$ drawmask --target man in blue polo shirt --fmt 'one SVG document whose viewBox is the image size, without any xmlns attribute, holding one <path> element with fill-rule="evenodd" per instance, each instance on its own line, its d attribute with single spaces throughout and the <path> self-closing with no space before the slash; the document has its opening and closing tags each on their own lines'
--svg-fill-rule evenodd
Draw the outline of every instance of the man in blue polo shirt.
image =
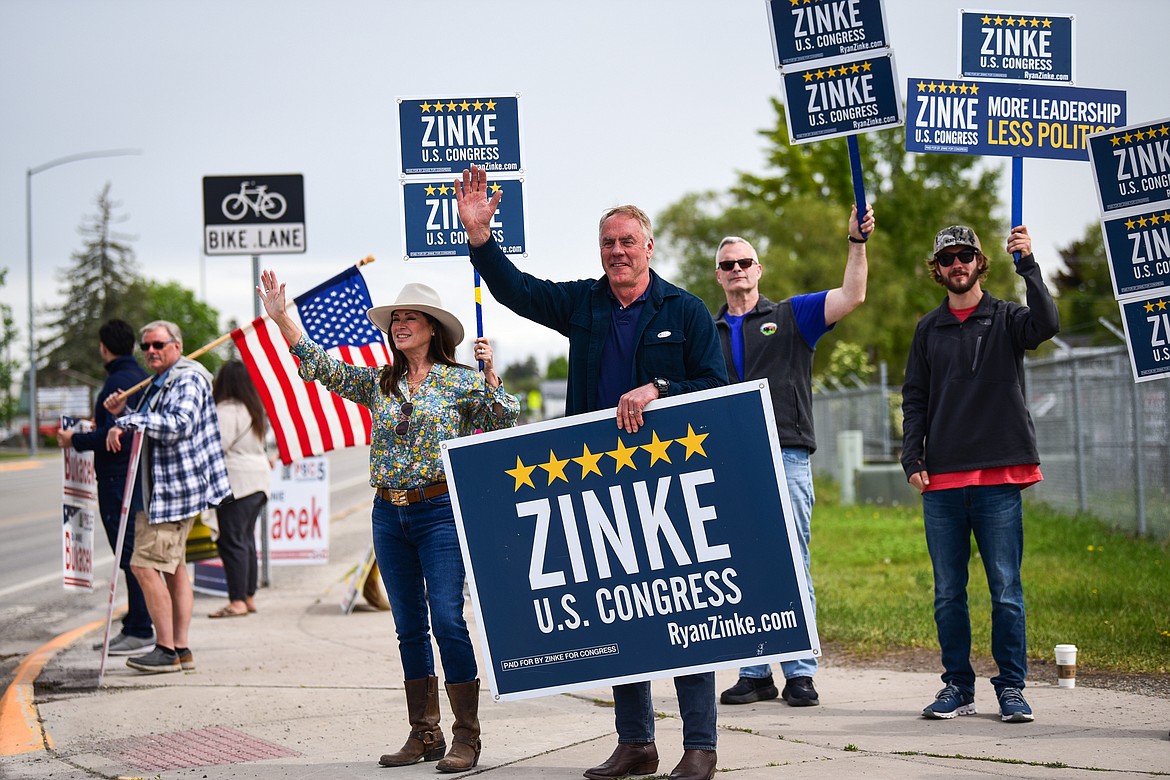
<svg viewBox="0 0 1170 780">
<path fill-rule="evenodd" d="M 568 336 L 570 347 L 566 415 L 616 407 L 617 426 L 632 434 L 643 424 L 643 408 L 655 399 L 725 385 L 728 379 L 712 319 L 702 300 L 662 279 L 649 268 L 654 246 L 651 222 L 643 211 L 630 204 L 609 209 L 601 218 L 598 235 L 604 278 L 564 282 L 542 280 L 517 270 L 491 236 L 490 225 L 502 193 L 487 198 L 486 172 L 473 165 L 455 184 L 460 218 L 467 232 L 471 259 L 495 299 L 516 313 Z M 658 766 L 650 682 L 638 682 L 613 687 L 618 746 L 608 760 L 583 774 L 594 780 L 655 773 Z M 675 677 L 675 686 L 683 723 L 683 757 L 669 777 L 675 780 L 711 780 L 716 770 L 716 704 L 713 672 Z"/>
<path fill-rule="evenodd" d="M 873 209 L 869 209 L 859 226 L 854 206 L 848 224 L 848 255 L 841 287 L 792 297 L 776 304 L 759 294 L 759 281 L 764 269 L 754 248 L 744 239 L 734 235 L 723 239 L 716 252 L 716 280 L 723 287 L 727 302 L 715 316 L 729 376 L 736 381 L 768 379 L 789 493 L 803 558 L 809 597 L 815 614 L 815 597 L 809 567 L 809 546 L 812 507 L 815 499 L 809 458 L 816 448 L 812 411 L 812 370 L 814 351 L 819 339 L 865 300 L 868 269 L 865 242 L 874 228 Z M 744 704 L 778 697 L 769 664 L 741 667 L 739 681 L 720 695 L 722 704 Z M 815 657 L 782 662 L 785 684 L 781 696 L 790 706 L 814 706 L 820 703 L 813 681 L 818 666 Z"/>
</svg>

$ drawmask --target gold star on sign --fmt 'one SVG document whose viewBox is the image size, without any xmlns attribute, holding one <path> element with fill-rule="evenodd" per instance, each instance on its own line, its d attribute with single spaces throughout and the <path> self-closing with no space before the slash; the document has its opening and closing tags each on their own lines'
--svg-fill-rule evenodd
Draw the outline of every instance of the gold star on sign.
<svg viewBox="0 0 1170 780">
<path fill-rule="evenodd" d="M 1162 222 L 1170 224 L 1170 211 L 1168 211 L 1163 213 L 1162 218 Z"/>
<path fill-rule="evenodd" d="M 1144 133 L 1143 131 L 1139 129 L 1140 130 L 1135 133 L 1135 137 L 1137 141 L 1141 141 L 1144 140 Z"/>
<path fill-rule="evenodd" d="M 554 452 L 550 449 L 549 456 L 549 460 L 545 463 L 537 465 L 548 473 L 548 485 L 550 485 L 557 479 L 569 482 L 564 472 L 565 467 L 571 461 L 568 459 L 557 459 Z"/>
<path fill-rule="evenodd" d="M 800 4 L 801 0 L 790 0 L 791 7 L 792 6 L 797 6 Z"/>
<path fill-rule="evenodd" d="M 853 63 L 850 67 L 850 73 L 855 74 L 859 73 L 861 69 L 857 63 Z"/>
<path fill-rule="evenodd" d="M 447 104 L 447 110 L 450 112 L 454 112 L 456 109 L 456 103 L 453 101 L 449 101 Z"/>
<path fill-rule="evenodd" d="M 1111 137 L 1111 144 L 1114 146 L 1119 146 L 1121 141 L 1120 137 L 1118 136 L 1115 136 Z"/>
<path fill-rule="evenodd" d="M 1158 130 L 1159 134 L 1164 137 L 1170 135 L 1170 129 L 1166 125 L 1162 125 Z"/>
<path fill-rule="evenodd" d="M 1001 25 L 1003 21 L 1002 17 L 998 16 L 994 18 L 994 21 L 997 26 Z"/>
<path fill-rule="evenodd" d="M 1040 20 L 1037 18 L 1032 18 L 1030 21 L 1030 26 L 1035 28 L 1040 26 Z"/>
<path fill-rule="evenodd" d="M 1138 220 L 1138 226 L 1141 228 L 1145 228 L 1148 223 L 1147 219 L 1144 217 L 1140 217 Z"/>
<path fill-rule="evenodd" d="M 919 82 L 916 86 L 918 92 L 921 93 L 925 91 L 926 89 L 926 84 L 922 82 Z"/>
<path fill-rule="evenodd" d="M 1011 27 L 1015 26 L 1016 23 L 1014 18 L 1009 16 L 1006 21 L 1007 25 Z"/>
<path fill-rule="evenodd" d="M 822 69 L 818 69 L 815 73 L 817 80 L 822 80 L 825 75 L 825 71 Z"/>
<path fill-rule="evenodd" d="M 429 113 L 431 109 L 431 105 L 424 101 L 421 105 L 421 111 L 424 113 Z"/>
<path fill-rule="evenodd" d="M 460 108 L 464 111 L 468 111 L 471 105 L 465 98 L 460 104 Z"/>
<path fill-rule="evenodd" d="M 968 94 L 970 87 L 966 83 L 960 84 L 959 90 L 961 94 Z"/>
<path fill-rule="evenodd" d="M 936 86 L 933 82 L 929 82 L 926 86 L 928 92 L 933 93 L 936 91 Z"/>
<path fill-rule="evenodd" d="M 632 457 L 634 453 L 638 450 L 638 447 L 627 447 L 619 437 L 617 443 L 617 449 L 604 453 L 615 460 L 616 465 L 615 474 L 627 466 L 636 471 L 636 467 L 633 462 Z"/>
<path fill-rule="evenodd" d="M 1125 222 L 1126 228 L 1128 230 L 1133 230 L 1136 224 L 1135 220 L 1130 219 Z"/>
<path fill-rule="evenodd" d="M 1051 20 L 1047 18 L 1045 18 L 1042 23 L 1042 26 L 1046 28 L 1050 28 L 1052 24 Z"/>
<path fill-rule="evenodd" d="M 972 95 L 977 95 L 979 90 L 979 86 L 975 84 L 971 84 L 973 85 L 970 85 L 970 91 Z"/>
<path fill-rule="evenodd" d="M 443 102 L 436 101 L 433 105 L 434 110 L 441 113 L 444 109 Z"/>
<path fill-rule="evenodd" d="M 1148 301 L 1144 306 L 1147 313 L 1154 313 L 1155 308 L 1152 302 Z"/>
<path fill-rule="evenodd" d="M 517 456 L 515 469 L 504 470 L 506 473 L 515 479 L 515 483 L 514 492 L 519 490 L 521 485 L 525 484 L 530 487 L 535 488 L 531 478 L 531 473 L 536 467 L 536 465 L 530 466 L 525 466 L 519 456 Z"/>
<path fill-rule="evenodd" d="M 1127 144 L 1131 143 L 1133 139 L 1133 135 L 1127 132 L 1123 137 L 1124 140 L 1126 144 Z"/>
<path fill-rule="evenodd" d="M 646 450 L 651 456 L 650 465 L 653 466 L 657 461 L 662 460 L 667 463 L 671 463 L 669 456 L 667 454 L 667 449 L 673 441 L 669 439 L 664 441 L 659 440 L 656 430 L 652 435 L 652 442 L 646 445 L 642 445 L 641 449 Z"/>
<path fill-rule="evenodd" d="M 425 188 L 425 194 L 429 196 L 435 194 L 436 188 L 432 185 L 427 185 Z"/>
<path fill-rule="evenodd" d="M 475 111 L 480 111 L 483 107 L 483 103 L 477 99 L 472 105 Z"/>
<path fill-rule="evenodd" d="M 488 100 L 486 103 L 487 110 L 494 110 L 496 106 L 495 100 Z"/>
<path fill-rule="evenodd" d="M 449 188 L 444 184 L 440 186 L 438 191 L 440 195 L 447 195 Z M 453 186 L 451 189 L 453 190 Z"/>
<path fill-rule="evenodd" d="M 813 75 L 811 71 L 806 71 L 803 76 L 805 82 L 811 82 L 813 79 Z"/>
<path fill-rule="evenodd" d="M 1159 299 L 1158 304 L 1157 302 L 1157 307 L 1159 311 L 1163 311 L 1167 309 L 1167 305 L 1166 301 Z"/>
<path fill-rule="evenodd" d="M 866 72 L 870 71 L 872 67 L 872 63 L 869 61 L 865 61 L 862 65 L 862 70 Z"/>
<path fill-rule="evenodd" d="M 489 187 L 489 190 L 493 196 L 503 188 L 496 182 L 493 182 Z"/>
<path fill-rule="evenodd" d="M 1155 214 L 1150 215 L 1150 221 L 1151 225 L 1158 225 L 1160 221 L 1160 217 Z"/>
<path fill-rule="evenodd" d="M 706 454 L 702 446 L 703 441 L 710 435 L 706 433 L 699 435 L 694 432 L 692 427 L 689 423 L 686 437 L 676 439 L 676 441 L 684 446 L 686 450 L 684 460 L 688 460 L 691 455 L 696 453 L 706 458 Z"/>
<path fill-rule="evenodd" d="M 953 94 L 958 92 L 958 85 L 952 82 L 949 86 L 948 91 Z"/>
<path fill-rule="evenodd" d="M 584 445 L 582 456 L 571 459 L 580 465 L 582 470 L 581 475 L 582 480 L 590 473 L 595 473 L 599 476 L 603 476 L 597 464 L 599 460 L 605 453 L 591 453 L 587 445 Z"/>
<path fill-rule="evenodd" d="M 991 17 L 989 16 L 984 16 L 981 20 L 982 24 L 986 25 L 991 23 Z"/>
</svg>

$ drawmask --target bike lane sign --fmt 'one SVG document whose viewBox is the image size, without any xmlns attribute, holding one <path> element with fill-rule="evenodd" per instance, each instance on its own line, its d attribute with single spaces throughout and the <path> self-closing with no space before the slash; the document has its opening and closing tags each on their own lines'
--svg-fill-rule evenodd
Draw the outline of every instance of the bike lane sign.
<svg viewBox="0 0 1170 780">
<path fill-rule="evenodd" d="M 405 237 L 406 260 L 441 259 L 469 256 L 467 236 L 459 217 L 453 182 L 444 180 L 432 181 L 403 180 L 403 233 Z M 525 255 L 527 251 L 524 213 L 525 197 L 524 179 L 489 178 L 487 184 L 489 195 L 502 191 L 503 195 L 490 225 L 492 236 L 503 251 L 509 255 Z"/>
<path fill-rule="evenodd" d="M 306 252 L 303 175 L 299 174 L 204 176 L 203 181 L 204 229 L 204 252 L 208 255 L 302 253 Z"/>
</svg>

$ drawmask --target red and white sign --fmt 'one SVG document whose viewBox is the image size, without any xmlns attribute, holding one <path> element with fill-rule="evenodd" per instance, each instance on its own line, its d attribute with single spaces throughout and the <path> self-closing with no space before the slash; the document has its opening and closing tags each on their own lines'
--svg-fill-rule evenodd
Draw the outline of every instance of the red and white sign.
<svg viewBox="0 0 1170 780">
<path fill-rule="evenodd" d="M 269 561 L 271 565 L 323 564 L 328 563 L 330 502 L 328 460 L 323 457 L 310 457 L 286 465 L 278 464 L 272 470 L 272 487 L 268 504 Z"/>
<path fill-rule="evenodd" d="M 62 522 L 63 586 L 66 591 L 92 592 L 94 581 L 93 567 L 94 549 L 94 532 L 98 515 L 97 487 L 93 452 L 77 452 L 69 446 L 63 449 L 62 494 Z M 61 428 L 79 433 L 93 430 L 92 422 L 62 415 Z"/>
</svg>

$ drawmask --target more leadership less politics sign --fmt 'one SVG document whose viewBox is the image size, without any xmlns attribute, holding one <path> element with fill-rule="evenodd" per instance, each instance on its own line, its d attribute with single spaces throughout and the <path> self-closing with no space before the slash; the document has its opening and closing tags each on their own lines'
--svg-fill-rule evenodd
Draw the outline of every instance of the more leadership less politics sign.
<svg viewBox="0 0 1170 780">
<path fill-rule="evenodd" d="M 654 402 L 645 414 L 645 425 L 634 435 L 616 428 L 613 409 L 453 440 L 443 444 L 445 465 L 491 687 L 497 699 L 513 699 L 820 654 L 766 382 L 736 385 Z"/>
<path fill-rule="evenodd" d="M 1086 143 L 1088 135 L 1126 123 L 1126 100 L 1124 91 L 984 81 L 910 78 L 907 85 L 906 150 L 912 152 L 972 154 L 1078 160 L 1088 160 Z"/>
</svg>

